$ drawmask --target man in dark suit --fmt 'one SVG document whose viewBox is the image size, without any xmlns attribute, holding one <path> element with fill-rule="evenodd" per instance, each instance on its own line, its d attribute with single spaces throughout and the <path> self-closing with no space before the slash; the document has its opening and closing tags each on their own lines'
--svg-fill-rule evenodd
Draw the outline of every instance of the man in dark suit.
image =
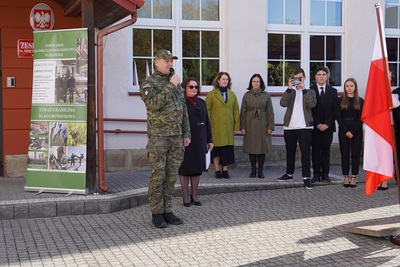
<svg viewBox="0 0 400 267">
<path fill-rule="evenodd" d="M 316 84 L 310 88 L 316 93 L 317 99 L 317 104 L 312 110 L 314 125 L 312 136 L 312 151 L 313 177 L 312 182 L 330 182 L 329 176 L 330 164 L 330 150 L 333 138 L 333 134 L 336 130 L 335 119 L 335 105 L 337 105 L 338 98 L 336 89 L 327 84 L 328 78 L 328 69 L 324 67 L 317 67 L 315 78 L 316 80 Z"/>
</svg>

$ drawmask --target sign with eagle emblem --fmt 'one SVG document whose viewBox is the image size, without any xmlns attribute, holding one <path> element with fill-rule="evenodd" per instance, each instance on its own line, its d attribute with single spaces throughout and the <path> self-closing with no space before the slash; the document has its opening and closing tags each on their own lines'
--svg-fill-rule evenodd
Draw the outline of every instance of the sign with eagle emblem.
<svg viewBox="0 0 400 267">
<path fill-rule="evenodd" d="M 55 18 L 54 13 L 50 6 L 47 6 L 49 5 L 43 3 L 39 3 L 32 8 L 30 14 L 30 22 L 31 26 L 35 31 L 42 30 L 52 30 L 54 25 L 54 22 Z"/>
</svg>

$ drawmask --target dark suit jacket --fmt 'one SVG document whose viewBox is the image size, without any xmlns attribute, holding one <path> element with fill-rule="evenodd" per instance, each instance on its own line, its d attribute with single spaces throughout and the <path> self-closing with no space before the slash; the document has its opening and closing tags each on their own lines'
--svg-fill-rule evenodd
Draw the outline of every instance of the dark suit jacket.
<svg viewBox="0 0 400 267">
<path fill-rule="evenodd" d="M 396 107 L 398 108 L 393 109 L 393 113 L 395 129 L 396 131 L 400 131 L 400 107 Z M 397 94 L 399 99 L 400 99 L 400 87 L 399 87 L 392 91 L 392 94 Z M 400 144 L 396 144 L 398 148 L 400 145 Z"/>
<path fill-rule="evenodd" d="M 331 86 L 327 85 L 325 86 L 324 99 L 324 103 L 322 107 L 320 98 L 320 94 L 317 85 L 315 85 L 310 88 L 316 93 L 317 100 L 317 104 L 312 110 L 314 126 L 314 129 L 317 130 L 317 125 L 322 124 L 326 124 L 330 127 L 325 131 L 330 132 L 336 132 L 335 115 L 335 107 L 337 103 L 338 99 L 337 90 Z"/>
</svg>

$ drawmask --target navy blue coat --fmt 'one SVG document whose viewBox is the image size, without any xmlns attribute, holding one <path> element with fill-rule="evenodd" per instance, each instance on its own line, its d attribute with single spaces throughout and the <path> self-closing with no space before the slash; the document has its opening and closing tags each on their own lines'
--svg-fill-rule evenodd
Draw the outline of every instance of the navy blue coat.
<svg viewBox="0 0 400 267">
<path fill-rule="evenodd" d="M 179 170 L 179 175 L 189 176 L 190 175 L 200 174 L 206 170 L 206 162 L 205 155 L 207 151 L 207 144 L 212 143 L 211 128 L 207 111 L 206 103 L 203 99 L 199 98 L 197 100 L 197 106 L 194 105 L 190 100 L 186 99 L 187 110 L 188 114 L 191 133 L 191 142 L 188 147 L 185 148 L 184 156 L 184 160 Z"/>
</svg>

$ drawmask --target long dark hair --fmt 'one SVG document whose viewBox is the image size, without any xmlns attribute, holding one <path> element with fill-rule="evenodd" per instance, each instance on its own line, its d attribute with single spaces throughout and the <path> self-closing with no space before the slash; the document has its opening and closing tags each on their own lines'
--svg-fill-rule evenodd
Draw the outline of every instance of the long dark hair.
<svg viewBox="0 0 400 267">
<path fill-rule="evenodd" d="M 186 94 L 186 87 L 190 82 L 191 81 L 195 81 L 197 83 L 198 87 L 197 93 L 196 95 L 198 96 L 200 94 L 201 90 L 200 84 L 198 80 L 197 79 L 192 77 L 190 77 L 186 78 L 181 84 L 181 86 L 185 91 L 185 96 Z"/>
<path fill-rule="evenodd" d="M 219 72 L 218 74 L 213 81 L 213 84 L 214 88 L 219 88 L 218 80 L 224 75 L 226 75 L 228 78 L 228 83 L 227 87 L 230 89 L 231 89 L 232 83 L 230 75 L 226 72 Z"/>
<path fill-rule="evenodd" d="M 347 78 L 345 82 L 343 87 L 344 89 L 344 93 L 341 99 L 340 106 L 341 109 L 348 109 L 349 105 L 349 99 L 348 94 L 345 87 L 347 82 L 353 82 L 355 86 L 354 97 L 354 103 L 353 105 L 355 110 L 360 110 L 360 102 L 359 98 L 358 85 L 355 79 L 353 78 Z"/>
<path fill-rule="evenodd" d="M 252 88 L 252 82 L 255 77 L 258 77 L 260 80 L 260 87 L 262 91 L 264 91 L 266 87 L 263 79 L 260 74 L 256 73 L 257 74 L 253 74 L 251 78 L 250 77 L 249 85 L 247 89 L 247 90 L 251 90 Z"/>
</svg>

